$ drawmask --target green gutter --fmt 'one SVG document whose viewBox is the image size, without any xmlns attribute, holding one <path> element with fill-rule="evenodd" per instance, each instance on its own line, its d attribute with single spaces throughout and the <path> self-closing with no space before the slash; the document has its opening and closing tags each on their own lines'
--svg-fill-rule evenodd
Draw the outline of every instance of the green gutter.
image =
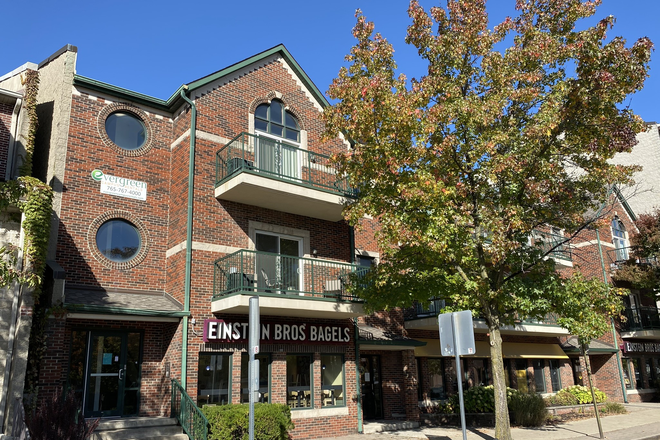
<svg viewBox="0 0 660 440">
<path fill-rule="evenodd" d="M 357 408 L 358 433 L 363 433 L 362 408 L 360 370 L 359 334 L 358 321 L 358 317 L 353 318 L 355 331 L 355 355 L 356 377 Z M 355 234 L 354 227 L 349 225 L 349 236 L 350 258 L 351 263 L 355 265 Z"/>
<path fill-rule="evenodd" d="M 186 244 L 185 286 L 184 287 L 184 313 L 186 313 L 183 318 L 182 351 L 181 380 L 181 384 L 184 389 L 186 388 L 187 367 L 188 324 L 190 305 L 191 283 L 192 246 L 193 210 L 194 188 L 195 152 L 196 134 L 196 122 L 197 110 L 195 104 L 185 94 L 186 87 L 180 90 L 180 97 L 187 102 L 191 107 L 190 143 L 188 181 L 187 231 Z"/>
</svg>

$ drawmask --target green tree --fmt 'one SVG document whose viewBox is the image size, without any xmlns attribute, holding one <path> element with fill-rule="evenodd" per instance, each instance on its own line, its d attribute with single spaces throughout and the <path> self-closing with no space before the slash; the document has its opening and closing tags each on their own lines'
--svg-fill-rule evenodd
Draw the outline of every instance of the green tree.
<svg viewBox="0 0 660 440">
<path fill-rule="evenodd" d="M 656 210 L 652 214 L 640 214 L 635 222 L 638 232 L 632 236 L 631 242 L 632 246 L 629 260 L 622 264 L 620 268 L 612 274 L 612 278 L 617 282 L 627 283 L 631 288 L 644 290 L 652 292 L 660 286 L 660 265 L 657 258 L 660 254 L 660 210 Z"/>
<path fill-rule="evenodd" d="M 559 315 L 558 324 L 568 330 L 570 334 L 577 337 L 580 351 L 585 363 L 588 380 L 601 439 L 604 438 L 592 379 L 592 374 L 589 356 L 589 346 L 592 340 L 602 337 L 609 329 L 611 319 L 620 317 L 623 306 L 621 296 L 626 295 L 627 291 L 623 289 L 612 289 L 605 283 L 597 279 L 586 280 L 580 273 L 576 273 L 563 283 L 563 291 L 554 301 L 554 307 Z"/>
<path fill-rule="evenodd" d="M 564 282 L 555 271 L 552 259 L 544 258 L 551 250 L 529 245 L 532 230 L 550 225 L 578 233 L 585 225 L 585 210 L 595 212 L 607 196 L 607 185 L 630 183 L 632 169 L 607 163 L 616 152 L 629 151 L 644 123 L 630 110 L 619 106 L 628 95 L 643 88 L 653 43 L 644 37 L 628 48 L 623 38 L 606 39 L 606 33 L 614 23 L 613 16 L 579 32 L 575 23 L 594 14 L 599 1 L 561 0 L 516 2 L 518 15 L 490 29 L 484 0 L 449 0 L 446 7 L 435 7 L 428 13 L 413 0 L 408 10 L 411 21 L 406 39 L 429 65 L 426 76 L 408 81 L 404 75 L 397 75 L 392 46 L 358 10 L 353 34 L 357 41 L 327 93 L 337 103 L 324 111 L 328 136 L 342 134 L 352 142 L 346 153 L 335 156 L 339 172 L 346 174 L 360 197 L 345 209 L 346 218 L 356 226 L 366 214 L 378 220 L 381 228 L 377 235 L 382 250 L 381 263 L 356 290 L 374 308 L 403 307 L 435 297 L 446 298 L 454 309 L 470 309 L 480 314 L 488 324 L 496 404 L 496 439 L 510 439 L 500 328 L 523 316 L 543 316 L 549 309 Z"/>
</svg>

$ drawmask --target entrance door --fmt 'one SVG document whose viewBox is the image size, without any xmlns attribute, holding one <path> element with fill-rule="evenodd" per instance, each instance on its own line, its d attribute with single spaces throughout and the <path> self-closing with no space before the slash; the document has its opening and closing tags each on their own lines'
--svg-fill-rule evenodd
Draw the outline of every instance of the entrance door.
<svg viewBox="0 0 660 440">
<path fill-rule="evenodd" d="M 138 413 L 139 407 L 140 372 L 140 333 L 100 332 L 90 332 L 89 335 L 84 397 L 84 417 L 105 417 L 134 415 Z"/>
<path fill-rule="evenodd" d="M 380 356 L 376 355 L 364 355 L 360 357 L 360 375 L 362 398 L 363 420 L 383 419 L 382 388 L 380 366 Z"/>
<path fill-rule="evenodd" d="M 302 240 L 298 238 L 264 233 L 260 232 L 256 234 L 255 246 L 257 251 L 270 253 L 272 255 L 257 253 L 257 271 L 259 275 L 259 287 L 269 292 L 278 292 L 285 291 L 300 292 L 302 288 L 301 278 L 302 274 L 300 257 L 302 253 Z"/>
</svg>

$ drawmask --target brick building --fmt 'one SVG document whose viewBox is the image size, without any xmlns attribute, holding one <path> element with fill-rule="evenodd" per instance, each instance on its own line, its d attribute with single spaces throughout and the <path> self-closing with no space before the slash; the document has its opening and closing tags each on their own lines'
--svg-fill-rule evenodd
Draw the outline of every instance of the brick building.
<svg viewBox="0 0 660 440">
<path fill-rule="evenodd" d="M 85 417 L 169 416 L 172 379 L 176 379 L 198 405 L 247 402 L 247 317 L 249 297 L 259 295 L 261 315 L 260 400 L 290 405 L 295 426 L 293 438 L 339 436 L 358 431 L 364 419 L 419 419 L 419 407 L 456 391 L 451 363 L 440 356 L 437 323 L 439 303 L 366 316 L 360 300 L 347 295 L 346 284 L 379 259 L 379 251 L 373 239 L 374 219 L 363 219 L 367 226 L 358 235 L 342 219 L 343 202 L 355 195 L 330 165 L 329 156 L 348 147 L 343 139 L 324 140 L 321 113 L 328 102 L 283 45 L 275 47 L 185 85 L 165 101 L 75 74 L 77 48 L 67 45 L 37 67 L 42 81 L 38 101 L 39 123 L 35 175 L 53 186 L 55 193 L 47 286 L 53 302 L 65 305 L 67 314 L 50 317 L 46 330 L 49 343 L 41 364 L 39 383 L 42 400 L 68 389 L 79 393 Z M 579 381 L 579 363 L 568 334 L 550 319 L 504 328 L 504 353 L 511 387 L 550 393 Z M 602 229 L 599 241 L 587 233 L 552 255 L 563 270 L 581 269 L 602 277 L 597 247 L 616 249 L 611 233 Z M 617 358 L 621 332 L 593 343 L 592 358 L 598 387 L 617 401 L 623 396 Z M 489 383 L 490 375 L 485 325 L 476 319 L 477 355 L 463 360 L 466 386 Z M 634 227 L 623 206 L 610 216 L 631 231 Z M 538 232 L 548 242 L 563 231 Z M 1 88 L 17 76 L 0 77 Z"/>
</svg>

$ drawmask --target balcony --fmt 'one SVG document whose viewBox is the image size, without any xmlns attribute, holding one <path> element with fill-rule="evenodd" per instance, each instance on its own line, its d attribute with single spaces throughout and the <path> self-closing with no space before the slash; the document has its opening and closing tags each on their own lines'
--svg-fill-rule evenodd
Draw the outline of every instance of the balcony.
<svg viewBox="0 0 660 440">
<path fill-rule="evenodd" d="M 612 269 L 621 269 L 626 264 L 631 264 L 650 267 L 658 267 L 660 264 L 656 256 L 641 256 L 641 249 L 637 247 L 622 247 L 620 248 L 612 249 L 607 251 L 608 260 Z"/>
<path fill-rule="evenodd" d="M 516 335 L 525 334 L 537 336 L 559 336 L 568 335 L 568 331 L 560 327 L 557 323 L 557 316 L 554 314 L 549 314 L 542 319 L 536 319 L 524 318 L 512 326 L 504 326 L 500 328 L 502 334 Z M 433 330 L 438 331 L 438 315 L 440 310 L 445 307 L 444 300 L 433 299 L 428 305 L 417 304 L 412 308 L 407 310 L 405 314 L 405 328 L 409 330 L 413 329 L 424 330 Z M 478 333 L 488 333 L 488 328 L 484 319 L 478 317 L 473 320 L 474 331 Z"/>
<path fill-rule="evenodd" d="M 660 313 L 656 307 L 638 307 L 636 308 L 628 308 L 624 311 L 625 321 L 621 323 L 622 338 L 628 338 L 653 339 L 660 338 Z"/>
<path fill-rule="evenodd" d="M 564 242 L 567 238 L 561 235 L 554 234 L 537 230 L 532 231 L 531 239 L 532 243 L 540 247 L 544 253 L 549 251 L 554 248 L 547 256 L 555 260 L 555 262 L 563 265 L 572 266 L 572 250 L 570 244 Z"/>
<path fill-rule="evenodd" d="M 290 316 L 294 317 L 342 319 L 364 315 L 362 300 L 347 293 L 347 287 L 352 279 L 351 274 L 355 274 L 359 277 L 367 268 L 351 264 L 314 258 L 303 258 L 249 250 L 242 250 L 217 260 L 214 264 L 214 292 L 212 300 L 212 313 L 248 314 L 249 297 L 256 295 L 260 296 L 260 311 L 262 315 Z"/>
<path fill-rule="evenodd" d="M 216 153 L 215 197 L 219 199 L 232 201 L 264 208 L 333 221 L 341 221 L 343 207 L 346 200 L 355 197 L 354 191 L 349 188 L 345 178 L 339 178 L 331 165 L 329 156 L 308 151 L 274 138 L 243 133 L 231 141 Z"/>
</svg>

